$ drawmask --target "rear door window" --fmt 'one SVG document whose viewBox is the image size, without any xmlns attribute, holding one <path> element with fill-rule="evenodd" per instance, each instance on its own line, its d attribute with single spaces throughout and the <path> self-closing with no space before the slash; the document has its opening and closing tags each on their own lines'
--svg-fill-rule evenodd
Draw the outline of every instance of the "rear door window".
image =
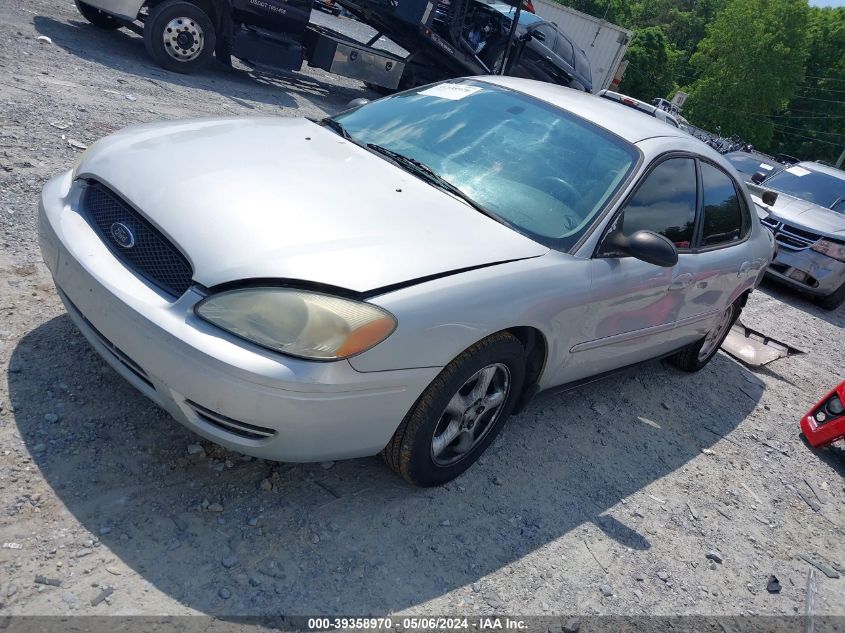
<svg viewBox="0 0 845 633">
<path fill-rule="evenodd" d="M 697 203 L 697 184 L 695 162 L 692 158 L 671 158 L 662 162 L 650 172 L 626 206 L 617 226 L 627 237 L 640 230 L 650 230 L 665 236 L 679 249 L 686 249 L 690 247 L 693 237 Z"/>
<path fill-rule="evenodd" d="M 703 221 L 701 245 L 705 247 L 727 244 L 741 240 L 744 236 L 745 225 L 743 209 L 733 180 L 725 173 L 711 164 L 701 161 L 701 169 L 703 192 Z"/>
</svg>

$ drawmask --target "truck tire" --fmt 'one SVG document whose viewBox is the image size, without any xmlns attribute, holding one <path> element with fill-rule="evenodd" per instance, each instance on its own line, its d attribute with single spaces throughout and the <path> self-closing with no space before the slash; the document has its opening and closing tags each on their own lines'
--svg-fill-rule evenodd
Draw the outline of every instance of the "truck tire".
<svg viewBox="0 0 845 633">
<path fill-rule="evenodd" d="M 816 299 L 816 304 L 820 307 L 826 310 L 834 310 L 845 302 L 845 282 L 839 288 L 829 295 Z"/>
<path fill-rule="evenodd" d="M 79 0 L 74 0 L 76 7 L 81 15 L 91 24 L 99 28 L 109 30 L 114 30 L 120 28 L 121 24 L 113 17 L 106 13 L 94 7 Z"/>
<path fill-rule="evenodd" d="M 195 4 L 181 0 L 168 0 L 151 8 L 144 26 L 144 41 L 147 52 L 158 65 L 170 71 L 186 74 L 197 71 L 207 64 L 213 56 L 216 44 L 216 35 L 213 23 L 209 16 Z"/>
</svg>

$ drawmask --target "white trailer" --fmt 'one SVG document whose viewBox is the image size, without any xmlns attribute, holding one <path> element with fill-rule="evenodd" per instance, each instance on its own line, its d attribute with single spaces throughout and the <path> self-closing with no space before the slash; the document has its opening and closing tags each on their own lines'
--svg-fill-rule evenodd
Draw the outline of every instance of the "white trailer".
<svg viewBox="0 0 845 633">
<path fill-rule="evenodd" d="M 550 0 L 532 0 L 537 15 L 548 21 L 553 22 L 576 44 L 583 49 L 591 65 L 594 92 L 610 87 L 617 69 L 625 54 L 633 34 L 628 30 L 601 19 L 583 13 Z"/>
</svg>

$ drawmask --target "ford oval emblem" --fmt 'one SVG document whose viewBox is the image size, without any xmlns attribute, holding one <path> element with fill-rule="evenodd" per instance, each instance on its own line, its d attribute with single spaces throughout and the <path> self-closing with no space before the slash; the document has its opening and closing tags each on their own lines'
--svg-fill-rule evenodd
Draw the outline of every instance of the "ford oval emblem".
<svg viewBox="0 0 845 633">
<path fill-rule="evenodd" d="M 121 247 L 126 249 L 131 248 L 135 245 L 135 236 L 130 227 L 123 223 L 119 222 L 116 222 L 111 225 L 111 234 L 115 242 Z"/>
</svg>

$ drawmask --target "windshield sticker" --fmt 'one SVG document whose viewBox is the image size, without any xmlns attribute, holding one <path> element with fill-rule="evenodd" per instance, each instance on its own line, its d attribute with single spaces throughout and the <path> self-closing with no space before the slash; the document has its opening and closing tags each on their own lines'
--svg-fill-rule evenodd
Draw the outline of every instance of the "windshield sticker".
<svg viewBox="0 0 845 633">
<path fill-rule="evenodd" d="M 805 176 L 811 173 L 809 170 L 797 166 L 793 166 L 786 169 L 787 172 L 799 177 Z"/>
<path fill-rule="evenodd" d="M 450 100 L 459 100 L 476 93 L 482 90 L 482 87 L 461 84 L 449 83 L 443 83 L 429 88 L 418 93 L 418 94 L 423 95 L 437 97 Z"/>
<path fill-rule="evenodd" d="M 773 166 L 765 163 L 761 163 L 759 166 L 763 169 L 769 171 L 773 170 Z"/>
</svg>

